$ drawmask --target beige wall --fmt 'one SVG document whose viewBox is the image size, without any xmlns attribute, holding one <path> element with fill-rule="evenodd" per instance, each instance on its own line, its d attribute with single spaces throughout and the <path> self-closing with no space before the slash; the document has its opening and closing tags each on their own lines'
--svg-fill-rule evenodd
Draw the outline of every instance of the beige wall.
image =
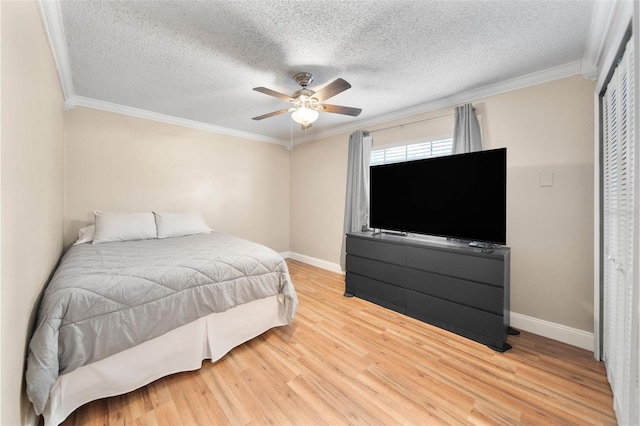
<svg viewBox="0 0 640 426">
<path fill-rule="evenodd" d="M 576 76 L 478 101 L 478 109 L 484 113 L 486 146 L 490 148 L 506 146 L 508 150 L 507 240 L 512 249 L 511 290 L 511 308 L 514 312 L 564 325 L 589 332 L 593 332 L 593 198 L 594 192 L 593 159 L 593 97 L 594 83 Z M 553 173 L 553 187 L 540 187 L 540 173 Z"/>
<path fill-rule="evenodd" d="M 384 148 L 445 139 L 452 138 L 453 134 L 454 120 L 454 113 L 452 109 L 442 109 L 418 116 L 410 117 L 392 121 L 379 125 L 370 128 L 370 134 L 373 138 L 373 149 L 379 149 Z M 482 127 L 481 116 L 478 114 L 479 121 Z"/>
<path fill-rule="evenodd" d="M 35 2 L 12 2 L 3 1 L 0 6 L 2 10 L 1 37 L 2 42 L 1 63 L 2 109 L 1 184 L 1 329 L 2 353 L 1 370 L 2 396 L 0 425 L 22 425 L 28 408 L 22 389 L 27 342 L 35 316 L 34 307 L 62 251 L 64 143 L 63 99 L 53 59 Z"/>
<path fill-rule="evenodd" d="M 289 250 L 335 263 L 339 262 L 346 178 L 347 133 L 294 147 L 292 155 L 282 147 L 83 108 L 64 113 L 57 74 L 35 2 L 2 2 L 1 7 L 1 110 L 0 289 L 1 386 L 0 425 L 22 424 L 27 408 L 22 389 L 26 345 L 34 317 L 34 306 L 62 251 L 76 238 L 78 228 L 92 221 L 91 211 L 202 210 L 211 227 L 268 245 L 279 252 Z M 486 148 L 508 147 L 508 214 L 507 239 L 512 251 L 512 311 L 587 331 L 592 331 L 593 201 L 593 83 L 573 77 L 474 101 L 481 118 Z M 448 123 L 453 121 L 449 108 L 370 128 L 372 129 L 434 116 L 440 119 L 373 134 L 375 147 L 415 141 L 424 133 L 435 139 L 446 136 Z M 554 187 L 539 187 L 539 177 L 542 172 L 554 174 Z"/>
<path fill-rule="evenodd" d="M 291 172 L 291 194 L 290 251 L 338 264 L 342 240 L 346 184 L 348 143 L 348 135 L 340 135 L 294 146 L 292 151 Z"/>
<path fill-rule="evenodd" d="M 282 146 L 237 138 L 86 108 L 77 108 L 66 113 L 67 151 L 65 185 L 65 247 L 76 239 L 79 227 L 93 222 L 93 210 L 124 212 L 139 211 L 202 211 L 208 224 L 214 229 L 236 235 L 268 246 L 277 251 L 289 250 L 289 151 Z"/>
<path fill-rule="evenodd" d="M 508 147 L 508 173 L 507 243 L 512 249 L 511 278 L 511 307 L 513 312 L 587 331 L 593 331 L 593 320 L 593 83 L 576 76 L 473 101 L 481 118 L 485 149 Z M 293 151 L 291 169 L 291 251 L 339 264 L 345 191 L 348 133 L 296 146 Z M 374 147 L 392 145 L 396 139 L 416 142 L 416 133 L 439 137 L 443 136 L 441 122 L 452 119 L 452 109 L 448 108 L 373 127 L 369 130 L 431 117 L 444 117 L 429 122 L 373 133 Z M 554 187 L 539 187 L 540 173 L 553 173 Z"/>
</svg>

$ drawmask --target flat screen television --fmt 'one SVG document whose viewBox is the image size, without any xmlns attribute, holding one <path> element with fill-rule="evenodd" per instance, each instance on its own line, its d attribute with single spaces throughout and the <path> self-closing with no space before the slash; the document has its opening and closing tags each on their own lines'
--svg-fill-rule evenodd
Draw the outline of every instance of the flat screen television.
<svg viewBox="0 0 640 426">
<path fill-rule="evenodd" d="M 506 244 L 506 148 L 374 166 L 370 166 L 370 227 L 375 229 L 423 234 L 496 244 Z"/>
</svg>

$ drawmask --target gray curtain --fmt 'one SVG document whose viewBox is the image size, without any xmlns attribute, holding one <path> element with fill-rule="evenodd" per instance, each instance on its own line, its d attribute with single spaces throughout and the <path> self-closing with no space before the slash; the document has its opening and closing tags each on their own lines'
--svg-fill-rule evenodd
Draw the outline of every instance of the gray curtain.
<svg viewBox="0 0 640 426">
<path fill-rule="evenodd" d="M 344 222 L 341 255 L 340 260 L 341 269 L 345 271 L 346 245 L 346 234 L 350 232 L 360 231 L 368 228 L 369 204 L 369 190 L 368 186 L 371 151 L 371 138 L 368 137 L 368 132 L 359 130 L 351 134 L 349 139 L 347 177 Z"/>
<path fill-rule="evenodd" d="M 474 109 L 471 104 L 467 104 L 455 108 L 455 123 L 453 137 L 453 146 L 452 153 L 456 154 L 479 151 L 482 151 L 482 142 L 479 124 Z"/>
</svg>

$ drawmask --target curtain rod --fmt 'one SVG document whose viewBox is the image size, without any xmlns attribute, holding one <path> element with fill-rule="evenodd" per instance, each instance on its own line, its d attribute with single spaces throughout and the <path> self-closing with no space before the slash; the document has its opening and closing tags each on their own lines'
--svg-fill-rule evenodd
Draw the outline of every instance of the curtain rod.
<svg viewBox="0 0 640 426">
<path fill-rule="evenodd" d="M 440 118 L 443 118 L 449 116 L 456 115 L 453 113 L 448 113 L 450 114 L 445 114 L 440 116 L 423 119 L 407 123 L 392 126 L 380 129 L 373 130 L 369 131 L 369 134 L 382 131 L 400 127 L 401 128 L 405 127 L 406 126 L 415 124 Z"/>
</svg>

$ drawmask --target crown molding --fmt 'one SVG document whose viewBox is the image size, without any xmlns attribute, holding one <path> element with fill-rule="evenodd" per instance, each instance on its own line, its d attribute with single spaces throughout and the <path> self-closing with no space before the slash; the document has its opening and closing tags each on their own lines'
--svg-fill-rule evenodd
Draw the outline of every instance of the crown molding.
<svg viewBox="0 0 640 426">
<path fill-rule="evenodd" d="M 356 122 L 329 130 L 316 133 L 307 138 L 298 138 L 294 140 L 294 144 L 299 144 L 357 130 L 365 129 L 391 121 L 433 111 L 438 109 L 450 107 L 483 98 L 567 77 L 580 74 L 581 68 L 581 61 L 575 61 L 569 63 L 494 84 L 485 86 L 410 107 Z"/>
<path fill-rule="evenodd" d="M 53 55 L 53 58 L 56 65 L 65 102 L 75 95 L 68 52 L 66 42 L 60 5 L 58 1 L 39 0 L 38 4 L 44 28 L 49 40 Z"/>
<path fill-rule="evenodd" d="M 51 0 L 38 0 L 44 27 L 49 39 L 65 99 L 65 110 L 70 110 L 78 106 L 82 106 L 196 129 L 216 133 L 269 143 L 282 145 L 288 147 L 291 141 L 266 136 L 254 133 L 241 131 L 149 111 L 76 95 L 73 83 L 60 6 L 60 2 Z M 381 124 L 386 122 L 468 102 L 481 98 L 523 88 L 581 73 L 581 62 L 577 61 L 556 67 L 454 95 L 352 123 L 329 130 L 294 139 L 293 144 L 304 143 Z M 597 5 L 610 2 L 595 2 L 598 12 L 597 16 L 607 16 L 606 24 L 601 24 L 598 18 L 599 26 L 605 25 L 590 35 L 590 44 L 600 42 L 603 46 L 591 49 L 604 51 L 604 42 L 600 36 L 602 31 L 608 31 L 614 20 L 610 15 L 615 15 L 615 7 Z M 624 0 L 620 0 L 621 3 L 632 3 Z M 597 14 L 594 9 L 594 20 Z"/>
<path fill-rule="evenodd" d="M 253 133 L 241 131 L 149 111 L 89 98 L 78 96 L 75 93 L 63 24 L 62 14 L 59 1 L 45 0 L 39 0 L 38 3 L 44 28 L 47 34 L 57 69 L 65 101 L 64 107 L 67 111 L 79 106 L 112 112 L 135 117 L 221 134 L 270 143 L 288 146 L 289 142 L 279 139 Z"/>
<path fill-rule="evenodd" d="M 597 75 L 596 93 L 600 93 L 607 78 L 608 73 L 614 65 L 617 58 L 618 51 L 623 41 L 633 19 L 633 11 L 634 1 L 628 0 L 616 0 L 611 8 L 611 14 L 610 23 L 601 36 L 601 51 L 596 64 L 597 70 L 596 77 Z"/>
<path fill-rule="evenodd" d="M 606 47 L 607 36 L 612 28 L 616 14 L 619 5 L 619 1 L 597 1 L 594 6 L 587 43 L 581 67 L 581 73 L 584 77 L 592 80 L 596 80 L 598 76 L 598 71 L 602 64 L 603 57 Z"/>
<path fill-rule="evenodd" d="M 182 118 L 127 106 L 80 96 L 73 96 L 65 102 L 65 109 L 69 110 L 79 106 L 121 114 L 133 117 L 145 119 L 215 133 L 263 142 L 287 146 L 288 142 L 283 140 L 249 132 L 246 132 Z"/>
<path fill-rule="evenodd" d="M 292 141 L 294 145 L 300 144 L 336 135 L 379 125 L 387 122 L 469 102 L 482 98 L 499 94 L 579 74 L 581 70 L 581 61 L 575 61 L 566 64 L 483 87 L 471 90 L 399 110 L 368 119 L 355 122 L 329 130 L 297 138 Z M 70 110 L 76 107 L 80 106 L 112 112 L 191 128 L 264 142 L 282 145 L 289 148 L 290 141 L 213 125 L 108 102 L 74 95 L 65 101 L 65 110 Z"/>
</svg>

